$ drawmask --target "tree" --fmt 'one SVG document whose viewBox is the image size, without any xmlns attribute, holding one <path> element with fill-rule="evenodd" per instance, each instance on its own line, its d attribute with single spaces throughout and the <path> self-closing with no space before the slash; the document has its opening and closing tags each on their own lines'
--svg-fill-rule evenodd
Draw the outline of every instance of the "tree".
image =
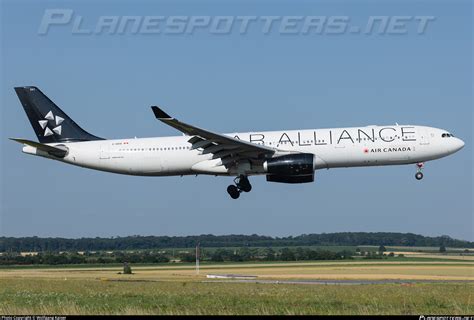
<svg viewBox="0 0 474 320">
<path fill-rule="evenodd" d="M 386 251 L 386 249 L 384 245 L 380 245 L 378 250 L 380 254 L 381 253 L 382 253 Z"/>
<path fill-rule="evenodd" d="M 123 274 L 132 274 L 132 270 L 128 263 L 126 262 L 124 263 Z"/>
<path fill-rule="evenodd" d="M 211 254 L 211 258 L 210 260 L 214 262 L 223 262 L 224 260 L 224 254 L 223 250 L 219 249 L 217 250 L 216 250 Z"/>
<path fill-rule="evenodd" d="M 265 251 L 265 258 L 263 258 L 267 261 L 274 261 L 275 259 L 275 251 L 271 248 L 266 248 Z"/>
<path fill-rule="evenodd" d="M 445 246 L 443 245 L 441 245 L 439 249 L 440 254 L 441 253 L 445 253 L 447 251 Z"/>
<path fill-rule="evenodd" d="M 243 247 L 238 250 L 238 253 L 241 258 L 242 261 L 250 261 L 252 258 L 252 253 L 248 247 Z"/>
<path fill-rule="evenodd" d="M 376 233 L 354 232 L 342 232 L 344 233 L 308 234 L 278 238 L 254 235 L 231 235 L 221 236 L 207 235 L 176 237 L 162 236 L 137 236 L 102 238 L 87 238 L 75 239 L 53 238 L 24 237 L 20 238 L 6 237 L 0 237 L 0 252 L 53 252 L 64 251 L 68 252 L 87 251 L 111 251 L 142 250 L 160 248 L 195 248 L 196 242 L 200 241 L 203 246 L 218 248 L 241 247 L 245 246 L 250 248 L 263 247 L 301 247 L 334 245 L 347 246 L 358 246 L 387 244 L 387 246 L 420 246 L 439 247 L 443 245 L 450 248 L 474 248 L 474 242 L 453 239 L 448 236 L 434 237 L 429 237 L 408 233 L 396 233 L 382 232 Z"/>
<path fill-rule="evenodd" d="M 299 261 L 300 260 L 307 260 L 307 256 L 305 250 L 303 248 L 299 247 L 297 248 L 296 249 L 295 256 L 295 260 Z"/>
<path fill-rule="evenodd" d="M 180 256 L 180 259 L 182 262 L 191 263 L 196 261 L 196 259 L 195 255 L 188 253 L 182 253 L 178 256 Z"/>
<path fill-rule="evenodd" d="M 280 259 L 280 260 L 285 261 L 295 261 L 295 257 L 293 251 L 292 251 L 288 248 L 284 248 L 281 250 Z"/>
</svg>

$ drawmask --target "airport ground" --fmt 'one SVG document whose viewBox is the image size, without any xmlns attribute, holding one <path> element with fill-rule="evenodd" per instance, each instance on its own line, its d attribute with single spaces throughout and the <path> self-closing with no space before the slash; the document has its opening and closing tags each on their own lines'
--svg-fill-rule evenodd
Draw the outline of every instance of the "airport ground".
<svg viewBox="0 0 474 320">
<path fill-rule="evenodd" d="M 202 265 L 198 275 L 193 265 L 176 265 L 134 266 L 132 275 L 119 274 L 121 267 L 56 267 L 28 268 L 14 267 L 0 269 L 0 314 L 169 314 L 173 315 L 190 314 L 341 314 L 474 314 L 474 256 L 457 257 L 432 254 L 423 255 L 407 253 L 408 257 L 402 261 L 379 260 L 373 261 L 319 261 L 315 262 L 211 264 Z M 208 279 L 208 274 L 257 276 L 252 280 L 218 279 Z"/>
</svg>

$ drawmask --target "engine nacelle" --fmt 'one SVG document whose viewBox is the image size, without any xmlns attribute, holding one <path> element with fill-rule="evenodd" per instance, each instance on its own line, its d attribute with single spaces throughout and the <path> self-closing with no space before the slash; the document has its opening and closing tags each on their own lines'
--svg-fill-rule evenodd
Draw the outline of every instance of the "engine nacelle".
<svg viewBox="0 0 474 320">
<path fill-rule="evenodd" d="M 268 173 L 267 177 L 267 181 L 271 182 L 290 183 L 294 184 L 297 183 L 308 183 L 314 181 L 315 161 L 315 155 L 306 153 L 304 154 L 291 154 L 273 158 L 263 163 L 263 167 L 266 173 Z"/>
</svg>

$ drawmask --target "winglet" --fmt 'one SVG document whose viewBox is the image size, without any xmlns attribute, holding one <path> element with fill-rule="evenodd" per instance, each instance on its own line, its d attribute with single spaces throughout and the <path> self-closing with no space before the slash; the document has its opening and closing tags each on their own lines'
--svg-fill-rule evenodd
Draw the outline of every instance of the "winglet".
<svg viewBox="0 0 474 320">
<path fill-rule="evenodd" d="M 156 118 L 161 120 L 162 119 L 173 119 L 173 118 L 163 111 L 163 110 L 156 106 L 153 106 L 151 107 L 154 113 Z"/>
</svg>

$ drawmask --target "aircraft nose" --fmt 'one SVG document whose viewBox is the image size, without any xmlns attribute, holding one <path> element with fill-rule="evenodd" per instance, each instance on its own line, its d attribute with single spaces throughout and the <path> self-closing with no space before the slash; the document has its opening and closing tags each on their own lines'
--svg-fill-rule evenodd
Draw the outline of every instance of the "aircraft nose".
<svg viewBox="0 0 474 320">
<path fill-rule="evenodd" d="M 456 137 L 453 141 L 453 150 L 454 148 L 453 152 L 456 152 L 460 150 L 464 147 L 465 143 L 461 139 L 457 138 Z"/>
</svg>

